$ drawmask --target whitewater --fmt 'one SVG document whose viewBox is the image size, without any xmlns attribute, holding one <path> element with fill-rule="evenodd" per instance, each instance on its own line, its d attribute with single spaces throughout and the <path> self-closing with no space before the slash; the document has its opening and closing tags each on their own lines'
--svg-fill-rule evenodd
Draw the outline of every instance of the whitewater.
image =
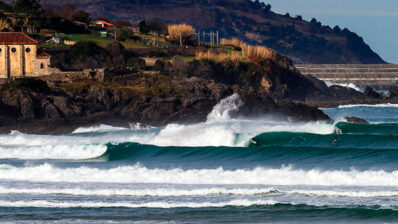
<svg viewBox="0 0 398 224">
<path fill-rule="evenodd" d="M 153 127 L 138 123 L 130 124 L 130 128 L 109 126 L 105 124 L 91 127 L 80 127 L 70 134 L 50 136 L 46 135 L 30 135 L 15 131 L 5 135 L 0 135 L 0 215 L 0 222 L 55 223 L 117 223 L 122 222 L 157 223 L 295 223 L 393 223 L 398 219 L 398 106 L 389 104 L 377 105 L 348 105 L 322 110 L 336 121 L 334 122 L 291 123 L 268 115 L 257 118 L 231 118 L 230 113 L 239 109 L 242 105 L 239 95 L 235 94 L 217 104 L 204 122 L 193 124 L 172 124 L 162 127 Z M 356 116 L 369 120 L 370 124 L 349 124 L 343 118 L 347 116 Z M 332 142 L 337 136 L 338 144 Z"/>
</svg>

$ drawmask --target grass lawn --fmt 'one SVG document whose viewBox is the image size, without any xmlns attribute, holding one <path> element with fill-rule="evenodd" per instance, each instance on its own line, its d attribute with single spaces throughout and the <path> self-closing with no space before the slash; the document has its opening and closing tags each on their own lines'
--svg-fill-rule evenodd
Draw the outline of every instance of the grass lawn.
<svg viewBox="0 0 398 224">
<path fill-rule="evenodd" d="M 109 38 L 100 37 L 99 35 L 91 34 L 63 34 L 58 36 L 69 40 L 76 41 L 91 41 L 95 42 L 100 46 L 105 48 L 108 44 L 112 42 L 113 40 Z M 126 48 L 151 48 L 151 46 L 149 46 L 142 44 L 130 42 L 121 42 L 122 45 Z"/>
</svg>

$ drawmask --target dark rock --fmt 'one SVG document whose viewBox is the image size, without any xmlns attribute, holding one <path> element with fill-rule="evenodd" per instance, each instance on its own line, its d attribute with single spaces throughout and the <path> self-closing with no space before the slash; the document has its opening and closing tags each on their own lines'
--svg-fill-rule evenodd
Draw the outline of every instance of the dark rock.
<svg viewBox="0 0 398 224">
<path fill-rule="evenodd" d="M 311 107 L 301 103 L 295 103 L 290 100 L 282 100 L 277 102 L 277 104 L 279 108 L 279 113 L 287 115 L 293 121 L 316 121 L 320 120 L 327 121 L 331 121 L 331 119 L 323 112 L 315 107 Z"/>
<path fill-rule="evenodd" d="M 352 123 L 363 124 L 368 124 L 368 122 L 364 119 L 356 117 L 345 117 L 344 119 L 348 122 Z"/>
<path fill-rule="evenodd" d="M 43 107 L 45 112 L 45 118 L 48 119 L 52 120 L 53 119 L 59 119 L 63 117 L 59 112 L 58 110 L 51 102 L 47 101 L 43 103 Z"/>
<path fill-rule="evenodd" d="M 368 86 L 367 86 L 364 93 L 366 96 L 377 99 L 381 99 L 383 96 L 383 95 L 373 90 L 373 88 L 372 88 Z"/>
<path fill-rule="evenodd" d="M 205 121 L 215 105 L 225 98 L 235 93 L 239 94 L 242 105 L 232 116 L 260 117 L 269 114 L 273 114 L 296 121 L 329 120 L 327 116 L 318 109 L 289 101 L 280 100 L 277 104 L 269 94 L 263 91 L 258 91 L 254 88 L 246 88 L 239 85 L 229 85 L 198 77 L 185 78 L 181 77 L 173 77 L 159 83 L 151 83 L 151 85 L 157 85 L 158 91 L 153 92 L 152 87 L 144 88 L 145 91 L 139 93 L 131 92 L 128 86 L 113 87 L 109 86 L 90 86 L 68 92 L 64 92 L 58 89 L 53 89 L 48 93 L 37 93 L 26 90 L 9 90 L 3 91 L 0 100 L 0 134 L 12 130 L 20 130 L 28 133 L 53 134 L 66 133 L 80 126 L 87 126 L 102 123 L 125 125 L 131 122 L 138 122 L 153 125 L 166 125 L 172 123 L 189 123 Z M 290 85 L 283 84 L 285 92 L 291 93 Z"/>
</svg>

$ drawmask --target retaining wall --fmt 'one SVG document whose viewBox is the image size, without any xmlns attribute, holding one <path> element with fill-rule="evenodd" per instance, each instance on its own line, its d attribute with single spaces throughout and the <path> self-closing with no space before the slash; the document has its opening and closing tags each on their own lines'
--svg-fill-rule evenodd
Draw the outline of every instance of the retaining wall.
<svg viewBox="0 0 398 224">
<path fill-rule="evenodd" d="M 379 89 L 387 89 L 398 84 L 398 65 L 388 64 L 377 64 L 365 65 L 361 64 L 356 65 L 352 64 L 318 64 L 320 65 L 312 64 L 305 64 L 301 65 L 295 65 L 302 75 L 311 75 L 321 80 L 326 81 L 337 83 L 352 83 L 360 87 L 364 87 L 369 86 Z"/>
</svg>

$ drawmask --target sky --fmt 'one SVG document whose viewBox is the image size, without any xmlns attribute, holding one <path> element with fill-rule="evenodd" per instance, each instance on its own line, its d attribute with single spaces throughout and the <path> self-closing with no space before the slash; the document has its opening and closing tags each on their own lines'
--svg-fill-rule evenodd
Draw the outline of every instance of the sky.
<svg viewBox="0 0 398 224">
<path fill-rule="evenodd" d="M 264 0 L 264 2 L 271 5 L 274 12 L 284 14 L 288 12 L 293 16 L 298 15 L 302 15 L 305 20 L 310 20 L 314 18 L 326 25 L 334 26 L 338 25 L 342 28 L 347 28 L 363 37 L 366 43 L 387 62 L 398 64 L 398 0 Z"/>
</svg>

